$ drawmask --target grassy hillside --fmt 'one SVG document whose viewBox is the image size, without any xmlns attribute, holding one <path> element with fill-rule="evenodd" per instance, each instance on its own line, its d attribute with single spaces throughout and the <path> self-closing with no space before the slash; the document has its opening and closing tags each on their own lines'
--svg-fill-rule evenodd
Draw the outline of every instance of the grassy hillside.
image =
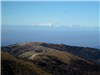
<svg viewBox="0 0 100 75">
<path fill-rule="evenodd" d="M 2 73 L 1 71 L 2 75 L 50 75 L 52 74 L 48 74 L 32 63 L 30 62 L 25 61 L 18 59 L 17 59 L 8 53 L 6 52 L 1 52 L 1 57 L 2 55 L 1 60 L 1 67 L 2 71 L 1 69 Z"/>
<path fill-rule="evenodd" d="M 39 52 L 35 51 L 29 51 L 24 53 L 18 56 L 25 58 L 27 58 L 33 60 L 37 60 L 38 58 L 38 60 L 42 58 L 45 59 L 49 58 L 47 56 L 55 57 L 61 61 L 65 63 L 70 64 L 72 60 L 82 60 L 88 63 L 90 63 L 90 62 L 80 57 L 78 57 L 67 52 L 63 51 L 55 50 L 57 49 L 46 48 L 46 51 L 45 49 L 44 47 L 44 51 Z M 91 62 L 91 64 L 92 64 L 92 63 Z"/>
<path fill-rule="evenodd" d="M 100 65 L 100 49 L 91 48 L 87 47 L 84 47 L 72 46 L 61 44 L 52 44 L 42 43 L 41 45 L 45 47 L 56 49 L 61 51 L 65 51 L 77 56 L 81 57 L 94 62 L 97 63 L 99 63 Z"/>
<path fill-rule="evenodd" d="M 51 44 L 35 42 L 31 42 L 33 43 L 27 43 L 12 45 L 4 47 L 2 47 L 2 51 L 4 51 L 1 53 L 2 59 L 2 75 L 93 75 L 99 75 L 100 69 L 100 64 L 95 63 L 92 61 L 88 60 L 88 58 L 85 58 L 84 55 L 88 53 L 88 56 L 94 55 L 94 58 L 97 58 L 99 57 L 99 51 L 96 49 L 89 48 L 79 47 L 68 46 L 60 44 Z M 83 56 L 84 57 L 80 56 L 83 52 L 84 53 Z M 78 56 L 77 54 L 79 53 L 80 54 Z M 93 50 L 97 50 L 97 52 L 95 51 Z M 76 54 L 74 54 L 75 52 Z M 97 54 L 97 57 L 96 56 Z"/>
</svg>

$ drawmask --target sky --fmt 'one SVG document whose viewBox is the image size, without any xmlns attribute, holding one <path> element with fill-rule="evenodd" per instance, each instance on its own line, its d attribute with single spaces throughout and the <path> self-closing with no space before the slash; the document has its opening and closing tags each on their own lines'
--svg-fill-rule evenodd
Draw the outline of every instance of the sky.
<svg viewBox="0 0 100 75">
<path fill-rule="evenodd" d="M 36 25 L 40 25 L 49 26 L 53 24 L 58 24 L 62 26 L 64 25 L 67 26 L 81 26 L 94 27 L 98 27 L 99 25 L 99 2 L 94 2 L 96 1 L 90 2 L 77 2 L 79 1 L 73 2 L 45 2 L 46 1 L 39 2 L 31 1 L 27 2 L 23 1 L 6 1 L 2 2 L 2 25 L 14 26 L 17 25 L 32 25 L 32 26 Z"/>
<path fill-rule="evenodd" d="M 96 1 L 82 1 L 78 1 L 72 2 L 74 1 L 68 2 L 70 1 L 64 1 L 60 2 L 54 1 L 49 2 L 43 1 L 39 2 L 41 1 L 35 2 L 37 1 L 2 1 L 2 6 L 1 4 L 2 12 L 2 37 L 1 35 L 2 41 L 1 45 L 9 45 L 17 43 L 30 42 L 35 42 L 33 41 L 39 42 L 56 43 L 60 43 L 64 44 L 80 46 L 93 47 L 99 46 L 99 41 L 100 43 L 99 37 L 100 33 L 99 28 L 99 16 L 100 18 L 99 11 L 100 7 L 98 2 Z"/>
</svg>

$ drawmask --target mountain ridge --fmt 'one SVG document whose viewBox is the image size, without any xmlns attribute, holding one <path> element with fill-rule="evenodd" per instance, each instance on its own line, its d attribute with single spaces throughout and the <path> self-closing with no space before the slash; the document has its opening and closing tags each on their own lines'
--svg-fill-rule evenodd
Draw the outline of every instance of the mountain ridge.
<svg viewBox="0 0 100 75">
<path fill-rule="evenodd" d="M 97 54 L 99 54 L 99 50 L 98 49 L 90 48 L 78 47 L 74 46 L 70 46 L 62 44 L 52 44 L 41 42 L 27 42 L 29 43 L 16 44 L 4 47 L 1 48 L 2 52 L 4 52 L 5 53 L 1 54 L 2 58 L 4 61 L 2 61 L 2 66 L 4 70 L 2 70 L 3 74 L 6 75 L 6 71 L 8 74 L 9 72 L 4 65 L 3 63 L 6 63 L 5 65 L 8 66 L 8 64 L 10 64 L 10 67 L 16 68 L 16 70 L 10 69 L 15 72 L 14 73 L 14 75 L 16 75 L 15 73 L 17 73 L 19 68 L 21 68 L 20 71 L 20 73 L 18 75 L 21 75 L 21 73 L 24 73 L 23 68 L 26 70 L 28 69 L 27 74 L 23 74 L 26 75 L 46 75 L 44 74 L 49 75 L 88 75 L 86 74 L 91 75 L 93 73 L 95 75 L 99 75 L 100 73 L 99 74 L 100 68 L 100 64 L 94 60 L 91 60 L 89 59 L 93 57 L 90 57 L 88 58 L 82 55 L 83 56 L 78 56 L 81 55 L 83 51 L 84 52 L 89 54 L 91 55 L 89 56 L 94 55 L 96 59 L 97 57 L 99 60 L 99 57 L 100 55 Z M 21 67 L 17 67 L 13 65 L 15 65 L 19 66 L 20 65 L 15 63 L 11 64 L 9 63 L 12 59 L 11 58 L 9 55 L 11 55 L 12 56 L 14 60 L 12 61 L 16 62 L 16 60 L 21 61 L 23 62 L 23 63 L 17 62 L 21 64 Z M 34 69 L 32 71 L 29 64 L 33 65 Z M 6 57 L 5 52 L 9 54 L 7 55 Z M 27 62 L 26 67 L 24 62 L 25 62 Z M 79 55 L 75 54 L 73 53 L 79 53 Z M 5 59 L 7 59 L 7 61 L 10 61 L 8 62 L 6 62 Z M 30 74 L 29 71 L 29 70 L 31 70 Z M 39 74 L 38 72 L 37 70 L 39 70 Z M 79 51 L 83 50 L 82 51 L 82 52 Z M 10 59 L 7 58 L 9 57 Z M 96 58 L 96 54 L 97 56 Z M 24 63 L 24 65 L 22 64 Z M 36 71 L 35 69 L 36 67 Z M 98 51 L 95 51 L 96 50 Z M 33 73 L 35 74 L 32 74 Z"/>
<path fill-rule="evenodd" d="M 100 53 L 99 49 L 92 48 L 86 47 L 71 46 L 63 44 L 51 44 L 43 42 L 30 42 L 26 43 L 18 44 L 11 45 L 4 47 L 2 47 L 2 48 L 4 52 L 7 48 L 7 52 L 8 51 L 11 53 L 17 54 L 18 55 L 27 51 L 32 51 L 33 49 L 36 50 L 44 50 L 42 49 L 46 50 L 46 48 L 50 48 L 58 50 L 67 52 L 77 56 L 79 56 L 88 60 L 93 61 L 97 63 L 100 63 L 98 60 L 100 60 Z"/>
</svg>

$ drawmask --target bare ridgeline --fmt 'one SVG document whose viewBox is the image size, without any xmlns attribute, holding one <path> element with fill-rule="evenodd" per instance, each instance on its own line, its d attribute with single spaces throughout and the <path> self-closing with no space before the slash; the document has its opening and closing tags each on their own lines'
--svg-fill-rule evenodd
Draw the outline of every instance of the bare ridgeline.
<svg viewBox="0 0 100 75">
<path fill-rule="evenodd" d="M 2 49 L 1 56 L 2 56 L 1 59 L 2 71 L 2 75 L 100 75 L 100 50 L 98 49 L 93 48 L 83 47 L 70 46 L 62 44 L 51 44 L 39 42 L 28 42 L 30 43 L 16 44 L 7 46 L 0 48 Z"/>
</svg>

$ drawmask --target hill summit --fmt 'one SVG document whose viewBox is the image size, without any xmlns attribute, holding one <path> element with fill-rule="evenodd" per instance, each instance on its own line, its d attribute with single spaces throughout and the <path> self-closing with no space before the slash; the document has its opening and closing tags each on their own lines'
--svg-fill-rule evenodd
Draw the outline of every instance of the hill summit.
<svg viewBox="0 0 100 75">
<path fill-rule="evenodd" d="M 91 75 L 93 73 L 95 75 L 99 75 L 100 69 L 100 50 L 92 48 L 84 47 L 71 46 L 62 44 L 50 44 L 42 42 L 29 42 L 27 43 L 17 44 L 6 46 L 1 48 L 2 50 L 2 55 L 1 53 L 2 59 L 2 75 L 7 75 L 11 74 L 16 75 L 16 72 L 17 73 L 17 75 L 22 75 L 22 73 L 25 75 L 88 75 L 86 74 Z M 9 66 L 7 67 L 11 69 L 10 74 L 9 71 L 6 66 Z M 16 68 L 16 70 L 13 70 L 13 68 Z M 18 71 L 20 67 L 20 70 L 18 74 Z M 23 71 L 27 70 L 26 73 Z M 29 70 L 31 70 L 30 72 L 29 74 Z M 29 67 L 30 66 L 31 66 L 33 67 Z M 5 62 L 5 65 L 4 64 Z M 15 65 L 17 66 L 14 66 Z M 19 66 L 20 65 L 22 66 Z M 33 68 L 33 71 L 32 69 Z"/>
</svg>

